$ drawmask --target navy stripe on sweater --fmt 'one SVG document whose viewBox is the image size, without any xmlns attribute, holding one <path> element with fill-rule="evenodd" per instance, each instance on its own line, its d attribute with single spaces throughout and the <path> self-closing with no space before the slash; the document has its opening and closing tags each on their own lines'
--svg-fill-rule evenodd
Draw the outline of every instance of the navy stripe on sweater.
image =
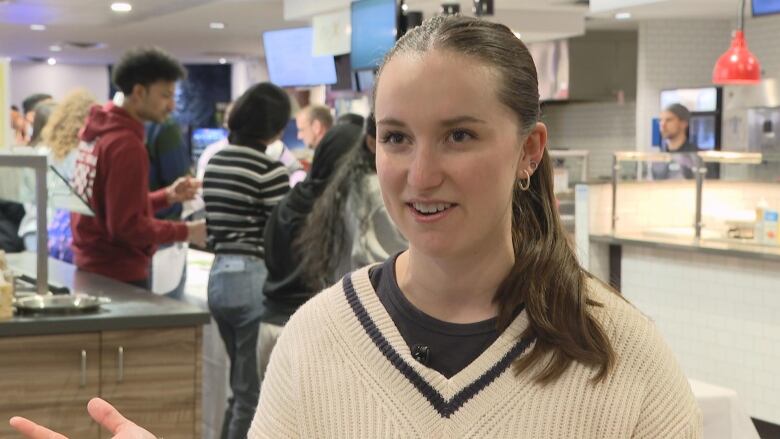
<svg viewBox="0 0 780 439">
<path fill-rule="evenodd" d="M 351 279 L 351 275 L 346 275 L 343 280 L 343 287 L 348 303 L 367 334 L 386 358 L 430 403 L 435 410 L 444 418 L 448 418 L 456 412 L 467 402 L 490 384 L 509 368 L 513 360 L 520 356 L 534 340 L 528 339 L 521 339 L 495 364 L 476 380 L 457 393 L 448 401 L 432 386 L 409 364 L 403 359 L 382 334 L 360 301 Z"/>
</svg>

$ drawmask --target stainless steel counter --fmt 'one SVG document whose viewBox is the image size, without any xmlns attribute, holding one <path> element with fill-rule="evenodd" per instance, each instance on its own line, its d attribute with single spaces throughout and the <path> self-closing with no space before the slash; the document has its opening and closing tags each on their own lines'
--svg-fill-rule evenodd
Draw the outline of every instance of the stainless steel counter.
<svg viewBox="0 0 780 439">
<path fill-rule="evenodd" d="M 207 324 L 211 320 L 207 311 L 193 305 L 155 295 L 148 291 L 98 275 L 77 270 L 75 266 L 49 258 L 49 280 L 68 287 L 73 292 L 105 297 L 111 299 L 111 303 L 102 306 L 100 310 L 93 313 L 57 316 L 15 316 L 8 320 L 0 320 L 0 336 L 55 334 L 115 330 L 190 326 Z M 9 266 L 18 272 L 30 275 L 35 275 L 36 257 L 35 253 L 8 254 Z"/>
<path fill-rule="evenodd" d="M 744 258 L 751 258 L 763 260 L 780 261 L 780 246 L 760 245 L 736 241 L 730 242 L 724 239 L 713 240 L 703 239 L 698 240 L 686 237 L 664 237 L 640 233 L 620 233 L 615 235 L 607 234 L 590 234 L 591 242 L 611 244 L 624 244 L 655 248 L 660 248 L 726 256 L 734 256 Z"/>
</svg>

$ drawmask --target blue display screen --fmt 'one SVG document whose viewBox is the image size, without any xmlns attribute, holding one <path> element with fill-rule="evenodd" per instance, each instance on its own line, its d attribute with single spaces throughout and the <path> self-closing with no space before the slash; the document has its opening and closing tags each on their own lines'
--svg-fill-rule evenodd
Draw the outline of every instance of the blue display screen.
<svg viewBox="0 0 780 439">
<path fill-rule="evenodd" d="M 223 139 L 228 136 L 227 130 L 220 128 L 197 128 L 192 131 L 191 141 L 192 155 L 192 160 L 197 161 L 201 154 L 202 154 L 206 147 Z"/>
<path fill-rule="evenodd" d="M 780 13 L 780 0 L 752 0 L 752 10 L 754 16 L 761 15 L 777 14 Z"/>
<path fill-rule="evenodd" d="M 358 85 L 359 91 L 368 92 L 372 90 L 374 86 L 375 80 L 375 75 L 373 70 L 362 70 L 357 72 Z"/>
<path fill-rule="evenodd" d="M 396 23 L 396 0 L 361 0 L 351 3 L 351 67 L 356 70 L 377 68 L 383 57 L 395 44 L 397 32 Z"/>
<path fill-rule="evenodd" d="M 266 59 L 271 82 L 281 87 L 307 86 L 337 83 L 336 71 L 333 56 L 313 56 L 313 33 L 312 28 L 307 27 L 264 32 L 263 39 Z"/>
<path fill-rule="evenodd" d="M 286 126 L 281 139 L 284 144 L 290 149 L 304 148 L 306 145 L 302 141 L 297 138 L 298 131 L 295 117 L 294 119 L 293 117 Z"/>
</svg>

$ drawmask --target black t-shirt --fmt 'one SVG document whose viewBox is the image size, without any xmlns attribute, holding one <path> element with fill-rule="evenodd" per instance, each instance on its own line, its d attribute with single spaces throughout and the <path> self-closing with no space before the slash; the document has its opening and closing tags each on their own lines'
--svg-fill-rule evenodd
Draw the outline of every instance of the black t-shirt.
<svg viewBox="0 0 780 439">
<path fill-rule="evenodd" d="M 417 361 L 449 378 L 455 375 L 471 363 L 491 345 L 499 337 L 496 318 L 469 324 L 458 324 L 442 321 L 425 314 L 408 301 L 399 287 L 395 274 L 395 264 L 396 256 L 369 270 L 370 280 L 379 298 Z"/>
</svg>

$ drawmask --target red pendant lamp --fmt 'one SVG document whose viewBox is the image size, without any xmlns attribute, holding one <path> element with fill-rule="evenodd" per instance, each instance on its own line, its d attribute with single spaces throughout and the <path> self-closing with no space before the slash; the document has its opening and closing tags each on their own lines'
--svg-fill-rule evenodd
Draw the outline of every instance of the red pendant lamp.
<svg viewBox="0 0 780 439">
<path fill-rule="evenodd" d="M 738 28 L 734 31 L 730 48 L 722 55 L 718 59 L 713 70 L 712 80 L 714 84 L 725 85 L 749 85 L 759 83 L 761 75 L 761 67 L 756 57 L 749 50 L 744 35 L 744 14 L 745 0 L 741 0 L 738 18 Z"/>
</svg>

